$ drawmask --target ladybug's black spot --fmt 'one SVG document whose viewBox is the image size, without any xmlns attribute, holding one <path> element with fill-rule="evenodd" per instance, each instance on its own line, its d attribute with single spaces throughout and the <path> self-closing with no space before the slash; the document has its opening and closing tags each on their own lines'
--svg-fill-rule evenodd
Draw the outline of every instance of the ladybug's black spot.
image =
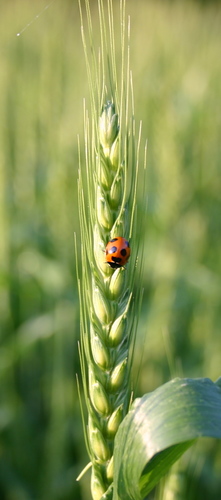
<svg viewBox="0 0 221 500">
<path fill-rule="evenodd" d="M 117 247 L 116 246 L 112 246 L 110 250 L 109 249 L 108 254 L 112 254 L 116 252 L 117 251 Z"/>
<path fill-rule="evenodd" d="M 120 253 L 121 253 L 122 256 L 126 256 L 127 252 L 126 249 L 122 249 Z"/>
<path fill-rule="evenodd" d="M 117 239 L 119 238 L 114 238 L 109 241 L 113 242 L 119 240 Z"/>
<path fill-rule="evenodd" d="M 125 245 L 130 248 L 129 242 L 126 240 L 125 241 Z"/>
</svg>

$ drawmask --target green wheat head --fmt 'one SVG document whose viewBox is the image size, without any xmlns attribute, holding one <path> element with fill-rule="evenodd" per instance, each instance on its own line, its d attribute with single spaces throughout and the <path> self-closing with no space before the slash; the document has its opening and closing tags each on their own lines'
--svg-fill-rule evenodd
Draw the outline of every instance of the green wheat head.
<svg viewBox="0 0 221 500">
<path fill-rule="evenodd" d="M 89 418 L 83 422 L 86 444 L 92 468 L 91 485 L 92 498 L 96 500 L 112 498 L 114 438 L 119 426 L 129 409 L 132 395 L 131 378 L 131 371 L 134 343 L 142 292 L 140 284 L 142 255 L 139 234 L 136 230 L 137 210 L 136 199 L 138 182 L 139 152 L 141 133 L 141 125 L 136 140 L 133 102 L 132 81 L 129 63 L 129 21 L 126 34 L 125 13 L 125 1 L 119 3 L 121 59 L 119 82 L 116 62 L 113 12 L 111 0 L 107 2 L 107 8 L 104 12 L 103 1 L 98 0 L 100 39 L 100 48 L 96 56 L 94 47 L 91 14 L 88 0 L 85 1 L 88 39 L 86 39 L 83 13 L 80 5 L 83 44 L 85 52 L 91 103 L 90 114 L 84 106 L 84 154 L 82 159 L 79 148 L 79 175 L 78 192 L 81 239 L 81 273 L 78 274 L 81 320 L 80 358 L 84 393 Z M 131 242 L 131 258 L 124 268 L 112 269 L 105 261 L 105 248 L 108 241 L 117 236 L 122 236 Z M 146 163 L 146 150 L 145 148 L 144 167 Z"/>
</svg>

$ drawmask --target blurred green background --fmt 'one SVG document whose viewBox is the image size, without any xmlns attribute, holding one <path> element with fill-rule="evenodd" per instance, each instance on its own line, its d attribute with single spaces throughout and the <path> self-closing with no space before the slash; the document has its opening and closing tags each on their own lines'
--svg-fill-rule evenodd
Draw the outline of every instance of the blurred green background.
<svg viewBox="0 0 221 500">
<path fill-rule="evenodd" d="M 0 342 L 0 500 L 86 500 L 90 498 L 88 490 L 89 474 L 78 484 L 75 479 L 87 462 L 75 378 L 79 370 L 77 342 L 79 338 L 79 308 L 75 268 L 74 231 L 79 236 L 77 197 L 77 172 L 78 168 L 77 133 L 83 138 L 83 98 L 88 99 L 88 89 L 82 45 L 77 0 L 56 0 L 50 4 L 42 0 L 1 1 L 0 32 Z M 209 377 L 214 381 L 220 376 L 221 354 L 220 326 L 221 314 L 221 251 L 220 246 L 221 224 L 221 111 L 221 4 L 217 2 L 127 0 L 127 10 L 131 17 L 131 62 L 134 83 L 136 118 L 143 121 L 143 136 L 148 138 L 148 212 L 145 235 L 144 294 L 135 355 L 134 375 L 138 396 L 153 389 L 177 375 L 188 377 Z M 180 499 L 197 500 L 221 500 L 221 446 L 213 440 L 204 440 L 186 454 L 181 467 Z M 92 5 L 95 28 L 97 24 L 96 1 Z M 31 22 L 19 38 L 15 35 Z M 138 204 L 142 212 L 145 203 L 141 198 Z"/>
</svg>

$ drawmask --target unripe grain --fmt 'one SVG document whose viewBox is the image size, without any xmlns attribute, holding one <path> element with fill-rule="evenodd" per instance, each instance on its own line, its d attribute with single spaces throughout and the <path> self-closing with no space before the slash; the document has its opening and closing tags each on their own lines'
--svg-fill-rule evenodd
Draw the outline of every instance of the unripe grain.
<svg viewBox="0 0 221 500">
<path fill-rule="evenodd" d="M 111 269 L 107 265 L 105 260 L 104 245 L 103 241 L 101 237 L 100 232 L 99 225 L 96 223 L 94 227 L 94 256 L 96 264 L 98 268 L 99 269 L 106 274 L 111 274 Z"/>
<path fill-rule="evenodd" d="M 115 320 L 111 327 L 109 334 L 109 345 L 113 347 L 114 347 L 118 346 L 121 342 L 125 334 L 125 332 L 127 320 L 125 313 L 123 313 Z"/>
<path fill-rule="evenodd" d="M 110 322 L 111 318 L 111 306 L 110 304 L 104 295 L 104 294 L 97 285 L 93 290 L 93 300 L 94 310 L 100 322 L 104 324 L 108 324 Z"/>
<path fill-rule="evenodd" d="M 108 481 L 110 482 L 113 481 L 114 466 L 113 457 L 114 456 L 112 456 L 107 467 L 106 473 Z"/>
<path fill-rule="evenodd" d="M 117 138 L 113 144 L 110 151 L 110 159 L 112 166 L 116 172 L 119 164 L 119 139 Z"/>
<path fill-rule="evenodd" d="M 118 134 L 119 129 L 118 124 L 118 116 L 115 112 L 115 108 L 114 104 L 109 100 L 106 105 L 104 105 L 102 114 L 100 118 L 99 128 L 100 134 L 100 142 L 103 148 L 105 156 L 109 155 L 109 151 L 116 138 Z"/>
<path fill-rule="evenodd" d="M 100 339 L 98 335 L 97 336 L 96 334 L 92 336 L 91 341 L 91 345 L 93 357 L 95 362 L 98 366 L 104 370 L 108 368 L 110 361 L 110 357 L 109 350 L 108 350 Z"/>
<path fill-rule="evenodd" d="M 92 470 L 91 481 L 91 489 L 93 500 L 100 500 L 102 496 L 105 492 L 106 490 L 102 476 L 102 475 L 98 469 L 93 468 Z"/>
<path fill-rule="evenodd" d="M 108 415 L 110 411 L 110 407 L 109 402 L 106 391 L 102 385 L 99 381 L 95 379 L 95 378 L 93 373 L 91 369 L 89 372 L 89 392 L 92 403 L 94 407 L 99 414 L 103 416 L 107 416 Z"/>
<path fill-rule="evenodd" d="M 123 404 L 119 405 L 110 417 L 107 424 L 107 430 L 108 436 L 113 437 L 116 433 L 121 422 L 123 418 Z"/>
<path fill-rule="evenodd" d="M 89 437 L 91 446 L 95 455 L 100 462 L 106 462 L 110 457 L 110 450 L 101 432 L 97 427 L 93 425 L 93 423 L 91 419 L 89 419 L 88 428 Z"/>
<path fill-rule="evenodd" d="M 117 300 L 120 295 L 121 297 L 124 288 L 125 278 L 125 274 L 123 269 L 121 267 L 120 269 L 116 269 L 112 276 L 110 280 L 109 289 L 111 296 L 111 298 Z"/>
<path fill-rule="evenodd" d="M 114 181 L 111 187 L 110 194 L 110 204 L 113 209 L 117 209 L 119 206 L 121 202 L 122 196 L 122 181 L 121 177 L 118 176 Z"/>
<path fill-rule="evenodd" d="M 106 230 L 110 230 L 113 224 L 113 214 L 109 207 L 109 205 L 106 200 L 104 195 L 102 192 L 100 187 L 98 185 L 97 192 L 97 219 L 99 224 Z"/>
<path fill-rule="evenodd" d="M 113 392 L 117 391 L 122 385 L 124 380 L 125 380 L 125 373 L 127 369 L 127 358 L 124 358 L 114 369 L 111 374 L 109 385 L 110 390 Z"/>
<path fill-rule="evenodd" d="M 107 160 L 101 157 L 100 163 L 98 171 L 99 179 L 100 183 L 105 190 L 109 190 L 111 188 L 112 178 L 110 167 L 110 166 L 107 161 Z"/>
</svg>

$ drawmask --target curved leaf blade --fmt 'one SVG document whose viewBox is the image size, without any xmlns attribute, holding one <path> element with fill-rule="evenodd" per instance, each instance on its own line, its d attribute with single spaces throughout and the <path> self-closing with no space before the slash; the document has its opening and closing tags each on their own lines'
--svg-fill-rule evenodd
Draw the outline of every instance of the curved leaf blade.
<svg viewBox="0 0 221 500">
<path fill-rule="evenodd" d="M 160 387 L 153 392 L 135 401 L 131 410 L 120 426 L 115 440 L 114 461 L 114 493 L 113 500 L 141 500 L 149 493 L 171 466 L 192 444 L 197 437 L 210 437 L 221 438 L 221 386 L 208 379 L 175 379 Z"/>
</svg>

